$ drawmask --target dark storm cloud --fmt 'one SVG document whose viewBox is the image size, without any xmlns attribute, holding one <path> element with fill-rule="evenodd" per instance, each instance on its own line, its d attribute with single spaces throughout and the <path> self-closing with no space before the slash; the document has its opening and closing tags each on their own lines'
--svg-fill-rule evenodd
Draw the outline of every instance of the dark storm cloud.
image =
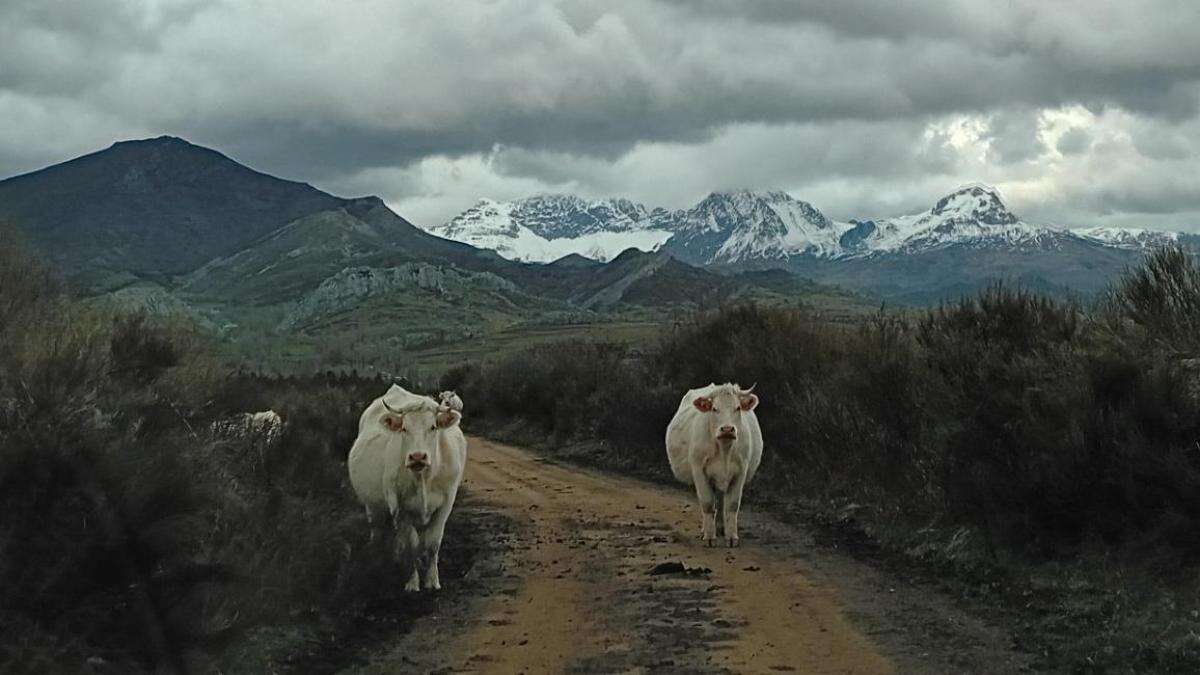
<svg viewBox="0 0 1200 675">
<path fill-rule="evenodd" d="M 990 153 L 999 165 L 1030 163 L 1045 150 L 1037 136 L 1039 110 L 1081 105 L 1098 114 L 1114 108 L 1131 112 L 1149 127 L 1178 125 L 1195 118 L 1200 98 L 1200 4 L 1190 2 L 1052 3 L 931 0 L 923 3 L 636 0 L 614 2 L 503 0 L 488 3 L 287 1 L 107 0 L 85 3 L 39 0 L 11 0 L 0 7 L 0 115 L 25 126 L 0 132 L 0 174 L 26 170 L 101 146 L 131 132 L 172 133 L 218 148 L 257 167 L 322 184 L 375 186 L 387 169 L 415 166 L 427 158 L 490 155 L 497 146 L 511 149 L 494 164 L 498 171 L 586 189 L 620 185 L 609 170 L 649 144 L 717 149 L 710 172 L 688 170 L 697 192 L 726 181 L 724 161 L 742 155 L 721 139 L 739 126 L 774 130 L 793 147 L 761 141 L 778 179 L 751 169 L 753 177 L 775 184 L 829 176 L 900 180 L 909 186 L 962 168 L 957 148 L 929 135 L 928 126 L 948 115 L 976 115 L 992 120 Z M 1144 131 L 1146 153 L 1170 156 L 1171 148 Z M 669 180 L 661 163 L 626 182 Z M 1056 142 L 1063 155 L 1087 144 L 1066 136 Z"/>
</svg>

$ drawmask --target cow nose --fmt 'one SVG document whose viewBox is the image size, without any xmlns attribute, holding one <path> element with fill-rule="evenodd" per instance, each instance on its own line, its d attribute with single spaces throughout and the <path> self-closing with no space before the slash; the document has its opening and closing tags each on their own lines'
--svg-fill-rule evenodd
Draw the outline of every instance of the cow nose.
<svg viewBox="0 0 1200 675">
<path fill-rule="evenodd" d="M 427 461 L 427 454 L 423 452 L 414 452 L 409 455 L 409 461 L 415 463 L 423 463 Z"/>
<path fill-rule="evenodd" d="M 720 427 L 720 433 L 727 435 L 732 435 L 736 433 L 735 427 L 730 425 Z"/>
</svg>

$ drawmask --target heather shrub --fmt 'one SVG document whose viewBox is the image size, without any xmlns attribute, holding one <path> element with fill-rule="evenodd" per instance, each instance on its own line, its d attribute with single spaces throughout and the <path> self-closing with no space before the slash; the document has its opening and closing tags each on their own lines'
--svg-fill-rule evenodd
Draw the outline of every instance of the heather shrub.
<svg viewBox="0 0 1200 675">
<path fill-rule="evenodd" d="M 429 611 L 429 606 L 404 602 L 387 551 L 366 549 L 366 524 L 346 482 L 344 459 L 355 438 L 361 411 L 389 383 L 331 374 L 302 378 L 273 378 L 227 373 L 211 357 L 202 337 L 186 325 L 139 315 L 114 315 L 72 300 L 38 264 L 0 241 L 0 306 L 10 310 L 0 328 L 0 671 L 12 667 L 37 672 L 75 672 L 94 667 L 106 672 L 279 672 L 299 667 L 295 657 L 316 644 L 335 646 L 363 636 L 362 616 L 383 617 Z M 243 413 L 271 409 L 286 415 L 287 423 L 278 438 L 224 432 L 221 423 Z M 459 560 L 462 535 L 448 544 L 447 561 Z"/>
<path fill-rule="evenodd" d="M 1096 542 L 1108 547 L 1166 547 L 1185 557 L 1197 551 L 1200 522 L 1200 458 L 1194 451 L 1200 432 L 1197 367 L 1177 356 L 1187 345 L 1190 306 L 1200 303 L 1192 259 L 1176 251 L 1164 251 L 1114 285 L 1111 299 L 1093 309 L 1002 285 L 919 314 L 879 313 L 854 325 L 827 324 L 801 310 L 739 306 L 697 315 L 667 331 L 659 342 L 641 350 L 579 341 L 518 354 L 495 363 L 462 367 L 446 379 L 459 385 L 476 418 L 493 427 L 520 419 L 549 435 L 554 446 L 569 441 L 601 441 L 616 456 L 652 475 L 662 476 L 664 430 L 684 391 L 716 381 L 755 385 L 766 449 L 758 494 L 867 508 L 878 516 L 972 530 L 993 548 L 1040 558 L 1071 555 Z M 1148 348 L 1169 335 L 1171 350 Z"/>
<path fill-rule="evenodd" d="M 1161 248 L 1151 254 L 1141 266 L 1130 270 L 1112 286 L 1106 298 L 1105 307 L 1110 318 L 1118 322 L 1117 330 L 1125 329 L 1124 337 L 1136 338 L 1145 345 L 1183 355 L 1197 356 L 1200 345 L 1200 268 L 1193 253 L 1180 246 Z"/>
</svg>

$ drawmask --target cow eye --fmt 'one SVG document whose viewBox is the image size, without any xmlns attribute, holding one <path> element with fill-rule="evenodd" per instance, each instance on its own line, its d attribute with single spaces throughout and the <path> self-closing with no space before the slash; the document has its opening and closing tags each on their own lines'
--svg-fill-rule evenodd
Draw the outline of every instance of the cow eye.
<svg viewBox="0 0 1200 675">
<path fill-rule="evenodd" d="M 436 424 L 432 425 L 431 425 L 430 429 L 431 431 L 435 431 L 437 428 Z"/>
</svg>

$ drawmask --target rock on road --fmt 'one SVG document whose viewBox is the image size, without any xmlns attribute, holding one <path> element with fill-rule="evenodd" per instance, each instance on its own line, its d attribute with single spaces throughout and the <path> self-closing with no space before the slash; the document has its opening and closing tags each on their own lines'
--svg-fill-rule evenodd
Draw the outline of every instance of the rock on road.
<svg viewBox="0 0 1200 675">
<path fill-rule="evenodd" d="M 816 547 L 805 530 L 778 522 L 751 504 L 743 507 L 744 538 L 740 549 L 707 548 L 699 538 L 699 516 L 694 497 L 687 491 L 543 460 L 524 450 L 471 437 L 462 504 L 505 513 L 516 525 L 510 544 L 492 568 L 469 572 L 485 583 L 486 592 L 423 619 L 396 644 L 357 670 L 368 672 L 511 673 L 609 672 L 763 673 L 1020 672 L 1025 662 L 1002 631 L 974 619 L 930 591 L 902 583 L 845 556 Z M 691 572 L 648 574 L 657 564 L 680 562 Z"/>
</svg>

